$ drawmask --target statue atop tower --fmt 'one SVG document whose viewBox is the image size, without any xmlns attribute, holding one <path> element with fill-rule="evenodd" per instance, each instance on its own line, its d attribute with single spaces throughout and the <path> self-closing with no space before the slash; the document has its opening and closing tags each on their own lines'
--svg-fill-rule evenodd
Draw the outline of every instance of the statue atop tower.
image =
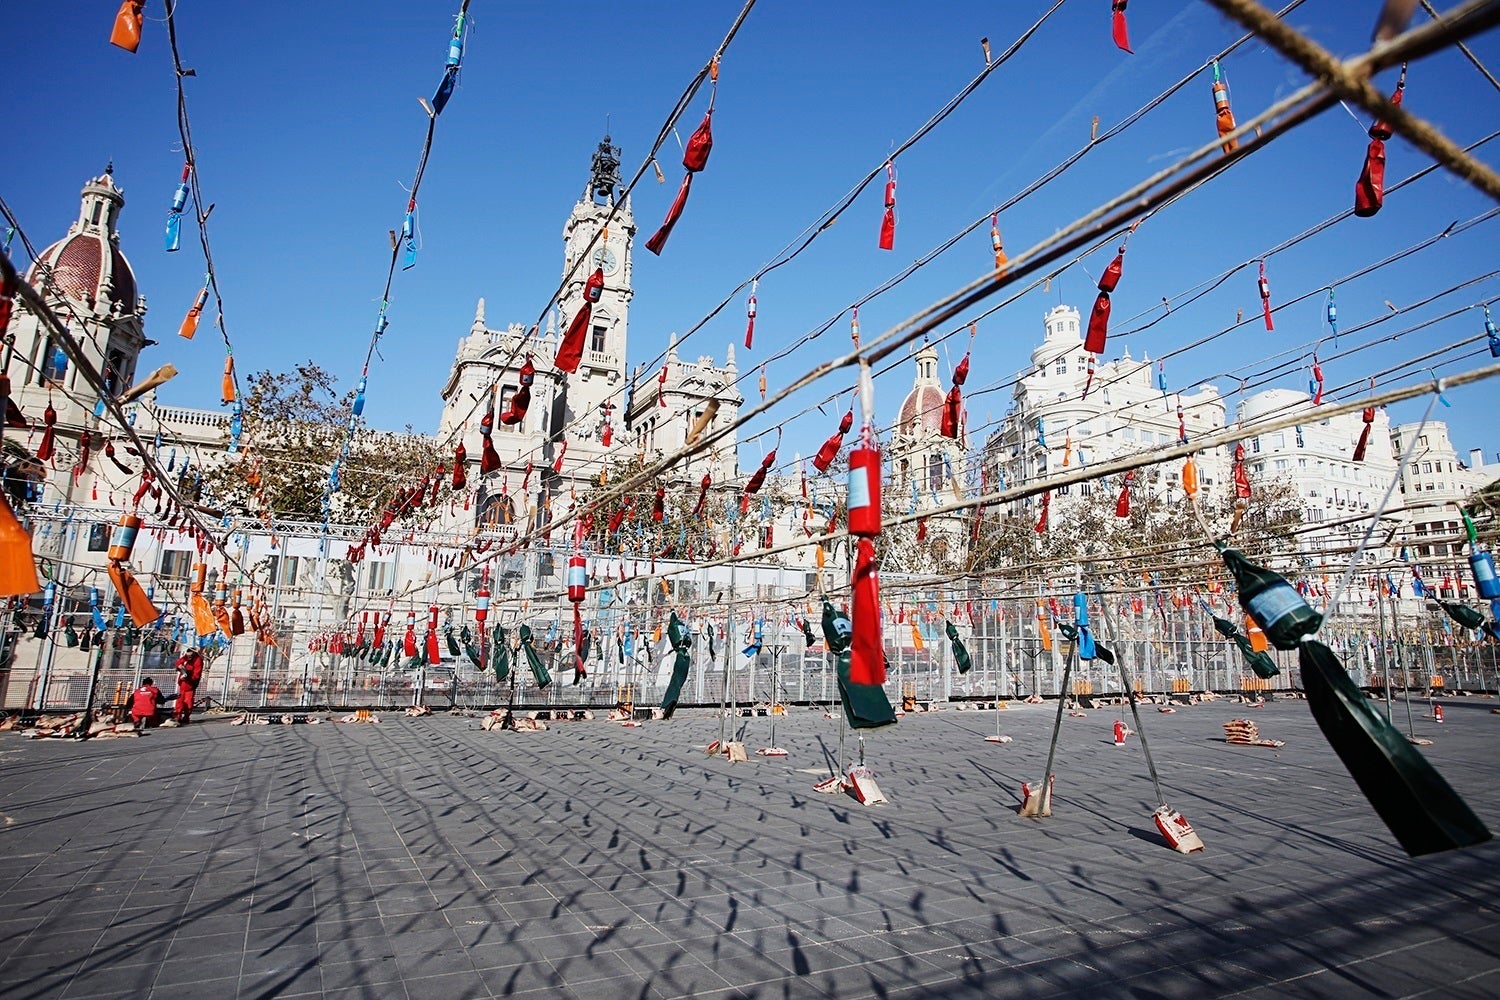
<svg viewBox="0 0 1500 1000">
<path fill-rule="evenodd" d="M 592 158 L 590 179 L 588 192 L 596 204 L 601 202 L 613 205 L 615 190 L 621 183 L 619 172 L 620 160 L 620 148 L 611 144 L 611 137 L 606 135 L 601 141 Z"/>
</svg>

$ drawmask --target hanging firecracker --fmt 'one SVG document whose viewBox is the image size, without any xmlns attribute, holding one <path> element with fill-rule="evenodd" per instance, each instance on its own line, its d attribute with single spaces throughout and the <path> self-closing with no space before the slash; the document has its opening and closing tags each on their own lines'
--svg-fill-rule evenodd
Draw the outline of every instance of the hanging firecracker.
<svg viewBox="0 0 1500 1000">
<path fill-rule="evenodd" d="M 417 238 L 417 225 L 415 219 L 416 204 L 414 196 L 409 200 L 403 220 L 401 232 L 401 245 L 405 247 L 402 262 L 402 270 L 408 270 L 415 266 L 418 251 Z"/>
<path fill-rule="evenodd" d="M 123 0 L 115 18 L 110 37 L 110 43 L 131 53 L 136 53 L 141 39 L 144 17 L 143 10 L 146 0 Z"/>
<path fill-rule="evenodd" d="M 753 280 L 751 292 L 746 305 L 747 319 L 747 324 L 745 338 L 745 348 L 748 350 L 752 348 L 758 302 L 756 293 L 758 281 Z"/>
<path fill-rule="evenodd" d="M 1215 107 L 1217 131 L 1221 139 L 1236 130 L 1236 122 L 1231 108 L 1227 84 L 1222 77 L 1218 61 L 1214 60 L 1212 64 L 1213 80 L 1211 88 Z M 1221 144 L 1221 148 L 1226 155 L 1237 149 L 1239 140 L 1230 138 Z"/>
<path fill-rule="evenodd" d="M 1181 475 L 1182 486 L 1185 494 L 1189 500 L 1196 500 L 1200 489 L 1199 472 L 1196 462 L 1190 454 L 1185 459 Z"/>
<path fill-rule="evenodd" d="M 700 491 L 695 505 L 692 512 L 692 518 L 696 520 L 702 516 L 705 510 L 708 493 L 711 485 L 711 479 L 709 474 L 705 474 L 702 478 L 700 484 Z"/>
<path fill-rule="evenodd" d="M 1233 454 L 1233 476 L 1236 498 L 1246 500 L 1250 498 L 1252 492 L 1245 461 L 1246 453 L 1243 444 L 1237 444 Z"/>
<path fill-rule="evenodd" d="M 179 328 L 179 337 L 191 340 L 194 336 L 198 328 L 202 312 L 206 304 L 209 288 L 206 284 L 198 294 L 193 304 L 185 316 Z"/>
<path fill-rule="evenodd" d="M 998 212 L 992 214 L 992 224 L 990 234 L 994 259 L 994 265 L 997 279 L 1004 277 L 1008 269 L 1008 259 L 1004 249 L 998 222 Z"/>
<path fill-rule="evenodd" d="M 505 425 L 514 425 L 520 423 L 525 418 L 531 398 L 531 388 L 535 380 L 535 368 L 529 353 L 518 373 L 519 387 L 511 398 L 507 409 L 500 417 L 500 422 Z"/>
<path fill-rule="evenodd" d="M 583 554 L 576 552 L 569 558 L 567 574 L 567 596 L 573 607 L 575 660 L 576 670 L 574 684 L 580 683 L 587 676 L 584 664 L 584 639 L 581 609 L 587 590 L 587 561 Z"/>
<path fill-rule="evenodd" d="M 1318 358 L 1314 355 L 1312 367 L 1312 378 L 1309 384 L 1309 389 L 1313 405 L 1320 405 L 1323 397 L 1324 377 Z"/>
<path fill-rule="evenodd" d="M 1375 418 L 1375 406 L 1368 406 L 1363 409 L 1361 417 L 1362 421 L 1362 428 L 1352 456 L 1352 461 L 1361 463 L 1365 460 Z M 1371 378 L 1371 389 L 1374 389 L 1374 380 Z"/>
<path fill-rule="evenodd" d="M 748 512 L 750 497 L 758 492 L 764 484 L 769 470 L 775 461 L 777 452 L 775 447 L 765 455 L 760 465 L 744 486 L 740 500 L 740 511 L 742 515 Z"/>
<path fill-rule="evenodd" d="M 1263 259 L 1259 263 L 1259 272 L 1257 282 L 1257 288 L 1261 300 L 1265 330 L 1270 331 L 1274 330 L 1271 306 L 1269 285 L 1265 270 L 1265 263 Z"/>
<path fill-rule="evenodd" d="M 896 222 L 895 214 L 896 198 L 896 175 L 893 162 L 888 160 L 885 166 L 887 176 L 884 199 L 884 211 L 880 230 L 879 243 L 880 250 L 893 250 Z"/>
<path fill-rule="evenodd" d="M 1040 514 L 1034 530 L 1039 534 L 1044 534 L 1048 531 L 1049 523 L 1050 500 L 1051 492 L 1047 491 L 1042 494 L 1040 505 Z"/>
<path fill-rule="evenodd" d="M 1120 490 L 1115 509 L 1116 517 L 1125 518 L 1130 515 L 1130 490 L 1136 476 L 1136 470 L 1132 469 L 1124 473 Z"/>
<path fill-rule="evenodd" d="M 960 434 L 962 411 L 962 389 L 970 369 L 970 353 L 966 352 L 959 364 L 955 367 L 952 378 L 952 385 L 944 401 L 941 419 L 940 433 L 944 437 L 957 440 Z"/>
<path fill-rule="evenodd" d="M 852 408 L 841 418 L 837 431 L 824 442 L 812 460 L 813 467 L 820 473 L 826 472 L 834 460 L 843 443 L 844 437 L 852 427 L 853 414 Z"/>
<path fill-rule="evenodd" d="M 184 164 L 179 185 L 174 193 L 169 209 L 164 238 L 166 252 L 175 252 L 180 249 L 181 221 L 189 194 L 189 182 L 192 166 L 190 162 Z"/>
<path fill-rule="evenodd" d="M 456 17 L 453 32 L 450 39 L 442 77 L 431 102 L 434 115 L 441 114 L 453 93 L 462 61 L 467 13 L 461 10 Z"/>
<path fill-rule="evenodd" d="M 1128 35 L 1128 27 L 1126 19 L 1126 11 L 1129 0 L 1111 0 L 1112 22 L 1112 38 L 1117 47 L 1125 52 L 1133 54 Z"/>
<path fill-rule="evenodd" d="M 554 365 L 558 370 L 568 374 L 575 373 L 581 360 L 592 317 L 593 305 L 601 300 L 604 287 L 603 267 L 595 269 L 586 281 L 583 291 L 583 302 L 568 328 L 559 346 Z"/>
<path fill-rule="evenodd" d="M 1386 121 L 1377 119 L 1367 131 L 1370 138 L 1365 163 L 1355 186 L 1354 214 L 1358 217 L 1366 218 L 1376 215 L 1383 205 L 1386 164 L 1385 142 L 1392 137 L 1393 131 Z M 1407 71 L 1407 65 L 1403 63 L 1396 87 L 1390 99 L 1393 105 L 1400 106 L 1403 102 Z"/>
<path fill-rule="evenodd" d="M 461 440 L 456 447 L 453 462 L 453 470 L 451 486 L 454 491 L 465 489 L 467 483 L 467 452 Z"/>
<path fill-rule="evenodd" d="M 480 469 L 481 475 L 487 475 L 500 468 L 501 462 L 492 440 L 494 421 L 494 412 L 488 405 L 481 419 L 479 430 L 483 442 Z"/>
<path fill-rule="evenodd" d="M 233 356 L 229 355 L 226 359 L 221 385 L 221 403 L 226 406 L 235 402 L 237 397 L 236 384 Z"/>
<path fill-rule="evenodd" d="M 684 149 L 683 164 L 686 172 L 678 192 L 661 226 L 647 242 L 645 247 L 653 254 L 660 255 L 672 231 L 682 214 L 690 193 L 693 176 L 705 169 L 713 144 L 711 123 L 715 100 L 719 66 L 716 56 L 710 66 L 711 86 L 709 105 L 701 122 L 690 137 Z"/>
<path fill-rule="evenodd" d="M 1492 357 L 1500 358 L 1500 332 L 1491 318 L 1487 304 L 1484 309 L 1485 313 L 1484 325 L 1488 343 L 1488 347 Z"/>
<path fill-rule="evenodd" d="M 55 426 L 57 422 L 57 414 L 49 395 L 49 401 L 44 413 L 44 428 L 41 440 L 36 451 L 36 458 L 42 462 L 49 462 L 55 454 Z"/>
<path fill-rule="evenodd" d="M 1115 289 L 1122 275 L 1123 265 L 1123 257 L 1126 247 L 1123 242 L 1114 258 L 1106 268 L 1097 283 L 1098 294 L 1089 318 L 1084 347 L 1084 351 L 1097 355 L 1103 355 L 1106 343 L 1111 306 L 1110 295 Z"/>
</svg>

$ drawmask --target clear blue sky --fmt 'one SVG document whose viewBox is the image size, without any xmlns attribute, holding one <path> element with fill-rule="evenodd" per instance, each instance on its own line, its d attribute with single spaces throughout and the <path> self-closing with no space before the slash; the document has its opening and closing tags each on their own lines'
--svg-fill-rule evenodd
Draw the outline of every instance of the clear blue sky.
<svg viewBox="0 0 1500 1000">
<path fill-rule="evenodd" d="M 241 372 L 313 359 L 353 385 L 374 320 L 388 257 L 386 230 L 398 227 L 426 120 L 416 101 L 438 83 L 455 1 L 374 0 L 232 5 L 184 0 L 177 14 L 201 178 L 228 319 Z M 561 228 L 606 123 L 632 172 L 676 98 L 728 29 L 739 3 L 474 3 L 461 87 L 441 119 L 419 209 L 423 246 L 416 269 L 397 275 L 382 361 L 373 369 L 366 418 L 377 426 L 434 429 L 454 348 L 483 295 L 491 325 L 534 320 L 561 275 Z M 846 4 L 759 2 L 723 62 L 712 158 L 662 259 L 637 249 L 629 361 L 645 362 L 818 215 L 964 85 L 982 65 L 981 35 L 1001 51 L 1049 6 L 1041 1 Z M 877 250 L 881 186 L 876 183 L 813 249 L 761 285 L 756 347 L 742 368 L 808 330 L 1080 147 L 1096 114 L 1106 129 L 1242 33 L 1199 1 L 1132 4 L 1133 57 L 1113 48 L 1105 0 L 1069 0 L 1016 57 L 901 161 L 896 252 Z M 145 371 L 169 360 L 181 370 L 164 402 L 216 407 L 223 351 L 206 329 L 190 344 L 174 333 L 203 276 L 193 238 L 174 256 L 162 252 L 161 229 L 181 164 L 162 2 L 151 0 L 139 55 L 107 45 L 114 3 L 13 4 L 6 24 L 11 103 L 0 188 L 39 247 L 59 237 L 76 213 L 79 187 L 111 158 L 127 198 L 121 237 L 151 307 Z M 1135 235 L 1114 307 L 1118 321 L 1273 245 L 1349 204 L 1365 150 L 1364 122 L 1336 107 L 1154 219 Z M 1001 220 L 1009 250 L 1017 252 L 1214 135 L 1208 74 Z M 1270 264 L 1274 300 L 1313 288 L 1492 207 L 1466 184 L 1439 173 L 1392 197 L 1376 219 L 1347 221 Z M 1348 327 L 1495 267 L 1498 229 L 1492 222 L 1370 278 L 1338 286 L 1341 325 Z M 1464 144 L 1500 126 L 1500 95 L 1453 51 L 1413 66 L 1405 105 Z M 1094 283 L 1078 268 L 983 323 L 971 389 L 1015 371 L 1040 338 L 1042 313 L 1060 300 L 1088 310 Z M 983 271 L 990 260 L 987 227 L 860 314 L 867 339 Z M 1316 337 L 1322 298 L 1280 315 L 1273 335 L 1251 327 L 1169 366 L 1174 388 Z M 1128 342 L 1134 356 L 1161 354 L 1258 308 L 1252 270 Z M 1261 44 L 1245 45 L 1224 64 L 1241 121 L 1302 85 L 1305 77 Z M 1290 19 L 1338 55 L 1364 49 L 1377 4 L 1310 0 Z M 1482 329 L 1473 311 L 1329 368 L 1334 385 Z M 1492 418 L 1495 385 L 1454 392 L 1447 418 L 1458 448 L 1500 449 Z M 682 171 L 669 148 L 666 186 L 647 180 L 634 199 L 642 244 L 661 217 Z M 743 337 L 743 302 L 731 307 L 682 349 L 717 356 Z M 844 324 L 769 370 L 772 385 L 848 347 Z M 789 424 L 786 450 L 812 451 L 832 422 L 815 414 Z M 1500 293 L 1494 279 L 1412 315 L 1408 323 Z M 881 380 L 878 409 L 888 421 L 911 381 L 907 370 Z M 1390 183 L 1427 163 L 1398 139 L 1390 143 Z M 974 401 L 971 424 L 1003 414 L 1009 392 Z M 1493 32 L 1471 43 L 1485 63 L 1500 69 L 1500 41 Z M 1421 415 L 1415 402 L 1393 409 L 1393 424 Z M 684 138 L 702 112 L 703 96 L 685 116 Z M 1305 371 L 1276 384 L 1305 389 Z M 1493 164 L 1500 141 L 1480 154 Z M 1085 262 L 1096 275 L 1106 255 Z"/>
</svg>

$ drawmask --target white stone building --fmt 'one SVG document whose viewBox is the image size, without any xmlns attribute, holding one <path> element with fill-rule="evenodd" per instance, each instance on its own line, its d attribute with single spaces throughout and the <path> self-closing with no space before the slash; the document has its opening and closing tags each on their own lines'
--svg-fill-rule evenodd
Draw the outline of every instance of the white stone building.
<svg viewBox="0 0 1500 1000">
<path fill-rule="evenodd" d="M 1154 380 L 1150 359 L 1134 360 L 1127 351 L 1119 358 L 1098 361 L 1090 385 L 1088 356 L 1084 351 L 1079 310 L 1060 304 L 1043 316 L 1044 340 L 1031 354 L 1031 369 L 1016 381 L 1012 408 L 985 446 L 985 461 L 992 482 L 1014 488 L 1073 466 L 1086 466 L 1178 443 L 1180 439 L 1179 411 L 1189 441 L 1223 429 L 1226 405 L 1213 385 L 1200 385 L 1189 391 L 1162 391 Z M 1211 449 L 1196 456 L 1202 489 L 1210 496 L 1228 481 L 1229 461 L 1226 449 Z M 1054 517 L 1065 511 L 1071 498 L 1091 495 L 1093 483 L 1055 490 L 1051 510 Z M 1173 491 L 1179 490 L 1181 463 L 1170 463 L 1160 469 L 1162 485 Z"/>
<path fill-rule="evenodd" d="M 1460 459 L 1444 422 L 1430 420 L 1425 423 L 1407 423 L 1390 428 L 1391 449 L 1398 455 L 1411 447 L 1411 456 L 1401 476 L 1400 498 L 1405 507 L 1399 540 L 1424 580 L 1445 600 L 1475 600 L 1459 508 L 1470 496 L 1500 478 L 1500 467 L 1485 463 L 1482 450 L 1471 449 L 1467 463 Z"/>
</svg>

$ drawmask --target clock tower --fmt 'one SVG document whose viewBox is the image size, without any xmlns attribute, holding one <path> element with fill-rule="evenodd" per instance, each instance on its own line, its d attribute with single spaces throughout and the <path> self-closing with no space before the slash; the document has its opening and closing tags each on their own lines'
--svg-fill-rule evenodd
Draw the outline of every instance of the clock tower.
<svg viewBox="0 0 1500 1000">
<path fill-rule="evenodd" d="M 504 426 L 497 419 L 493 442 L 505 468 L 492 476 L 499 481 L 512 469 L 520 479 L 527 464 L 550 465 L 565 451 L 562 477 L 581 481 L 597 475 L 627 443 L 624 425 L 627 398 L 626 359 L 629 304 L 632 299 L 632 250 L 636 227 L 628 199 L 619 198 L 619 151 L 606 136 L 593 155 L 588 181 L 563 226 L 565 283 L 545 330 L 528 338 L 522 324 L 494 330 L 487 325 L 482 298 L 468 336 L 462 339 L 443 396 L 445 407 L 439 430 L 445 437 L 469 428 L 467 445 L 470 462 L 476 464 L 480 452 L 473 434 L 484 406 L 501 413 L 519 386 L 519 368 L 528 354 L 537 369 L 529 412 L 520 423 Z M 604 272 L 604 290 L 593 311 L 579 368 L 567 375 L 552 368 L 560 333 L 582 307 L 584 284 L 597 267 Z"/>
</svg>

